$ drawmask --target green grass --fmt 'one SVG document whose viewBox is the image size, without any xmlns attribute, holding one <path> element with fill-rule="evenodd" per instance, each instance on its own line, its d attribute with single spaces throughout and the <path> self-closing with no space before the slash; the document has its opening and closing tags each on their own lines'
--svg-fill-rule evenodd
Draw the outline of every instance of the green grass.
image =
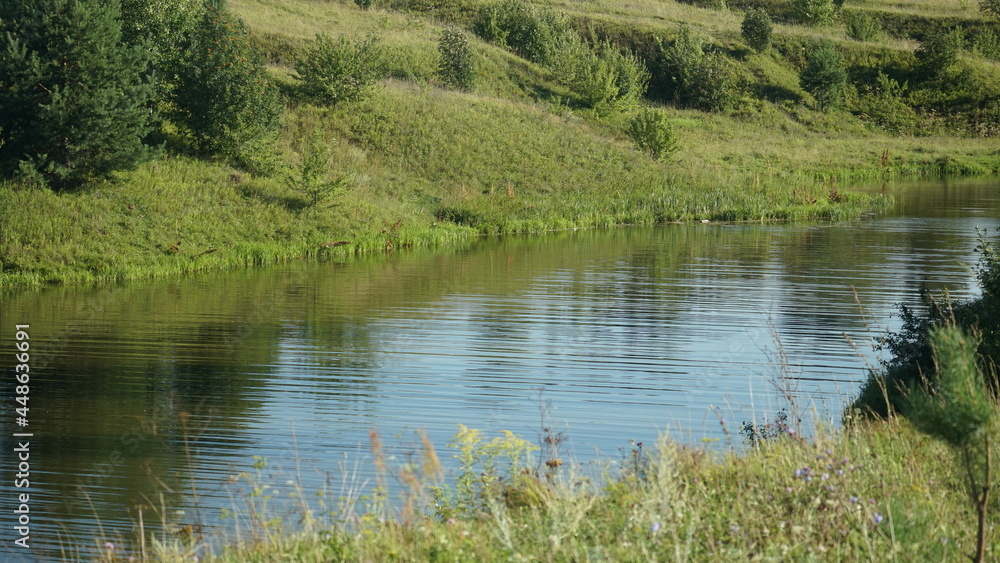
<svg viewBox="0 0 1000 563">
<path fill-rule="evenodd" d="M 993 139 L 1000 89 L 996 63 L 965 53 L 950 82 L 960 87 L 946 90 L 913 74 L 914 37 L 889 35 L 876 44 L 848 40 L 842 24 L 821 28 L 777 24 L 773 50 L 753 54 L 738 37 L 742 12 L 651 0 L 539 3 L 566 14 L 585 34 L 603 36 L 635 49 L 652 64 L 654 38 L 672 39 L 682 21 L 706 34 L 728 58 L 741 85 L 737 106 L 721 113 L 707 113 L 657 104 L 673 125 L 682 149 L 667 162 L 657 162 L 636 148 L 624 132 L 630 114 L 592 111 L 549 70 L 469 35 L 478 65 L 475 86 L 469 93 L 441 89 L 435 79 L 437 38 L 444 25 L 469 25 L 482 2 L 459 0 L 435 3 L 401 0 L 362 10 L 351 1 L 233 0 L 228 6 L 245 19 L 270 61 L 270 69 L 289 97 L 279 151 L 286 166 L 278 174 L 256 177 L 213 160 L 186 157 L 183 139 L 175 139 L 163 159 L 65 194 L 0 181 L 0 289 L 44 284 L 125 281 L 334 255 L 391 251 L 410 246 L 434 246 L 485 234 L 529 233 L 557 229 L 702 220 L 752 221 L 848 219 L 885 208 L 888 201 L 848 193 L 850 184 L 916 174 L 976 175 L 1000 172 L 1000 154 Z M 359 101 L 330 108 L 311 106 L 296 98 L 293 62 L 319 33 L 356 37 L 376 32 L 388 50 L 388 76 Z M 845 109 L 821 113 L 797 82 L 805 47 L 819 36 L 835 41 L 844 51 L 854 86 Z M 302 142 L 318 130 L 331 147 L 331 173 L 350 178 L 347 193 L 323 208 L 311 208 L 283 177 L 294 168 Z M 909 86 L 904 102 L 914 108 L 918 124 L 901 136 L 882 131 L 854 111 L 880 69 Z M 984 23 L 974 10 L 930 1 L 895 5 L 877 2 L 849 7 L 858 10 L 895 10 L 910 18 L 957 18 L 973 27 Z"/>
<path fill-rule="evenodd" d="M 252 536 L 205 557 L 204 538 L 162 534 L 143 551 L 121 543 L 107 560 L 122 560 L 130 554 L 153 560 L 180 560 L 196 552 L 206 561 L 572 561 L 755 560 L 778 561 L 961 561 L 973 550 L 976 524 L 963 487 L 962 472 L 944 446 L 915 431 L 906 421 L 859 423 L 805 440 L 783 433 L 742 454 L 679 446 L 664 435 L 656 446 L 633 445 L 620 460 L 604 460 L 603 470 L 556 465 L 551 451 L 530 462 L 523 457 L 525 444 L 512 435 L 487 437 L 462 429 L 450 450 L 463 466 L 451 487 L 442 484 L 438 455 L 428 442 L 414 446 L 420 454 L 405 467 L 392 467 L 384 458 L 376 439 L 373 449 L 374 463 L 382 468 L 380 484 L 396 478 L 404 491 L 398 499 L 355 489 L 338 494 L 297 491 L 292 495 L 299 513 L 307 514 L 304 528 L 294 524 L 299 516 L 268 520 L 269 514 L 260 512 L 268 486 L 253 474 L 240 475 L 257 494 L 247 497 L 246 518 L 256 526 Z M 987 533 L 987 559 L 995 556 L 1000 534 L 994 526 Z"/>
</svg>

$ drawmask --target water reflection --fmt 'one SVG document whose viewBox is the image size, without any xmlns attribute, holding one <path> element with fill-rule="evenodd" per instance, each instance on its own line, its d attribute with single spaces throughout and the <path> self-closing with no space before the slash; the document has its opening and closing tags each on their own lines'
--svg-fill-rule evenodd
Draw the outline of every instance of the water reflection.
<svg viewBox="0 0 1000 563">
<path fill-rule="evenodd" d="M 961 297 L 975 291 L 965 266 L 974 263 L 975 225 L 994 227 L 999 198 L 997 182 L 906 187 L 898 215 L 849 225 L 686 225 L 552 234 L 541 237 L 476 242 L 443 252 L 406 253 L 345 263 L 297 264 L 276 269 L 100 289 L 61 288 L 2 296 L 0 327 L 30 322 L 33 349 L 31 404 L 33 510 L 40 514 L 31 532 L 37 545 L 90 545 L 100 523 L 107 535 L 129 530 L 144 505 L 146 524 L 158 503 L 188 511 L 183 518 L 215 522 L 221 508 L 230 506 L 228 483 L 260 456 L 287 468 L 296 454 L 304 467 L 332 470 L 345 453 L 356 455 L 373 426 L 390 435 L 421 427 L 441 449 L 461 423 L 488 431 L 511 430 L 533 439 L 543 422 L 568 433 L 570 452 L 581 460 L 613 454 L 630 439 L 651 441 L 660 430 L 673 429 L 679 439 L 724 438 L 714 406 L 731 422 L 774 415 L 785 403 L 775 388 L 777 374 L 789 375 L 788 391 L 802 407 L 814 407 L 834 420 L 862 377 L 865 364 L 845 335 L 867 353 L 870 334 L 888 324 L 898 302 L 915 303 L 920 284 Z M 5 479 L 0 509 L 10 515 L 13 490 Z M 15 445 L 7 425 L 0 446 L 9 453 Z M 306 470 L 306 482 L 320 487 L 325 476 Z M 192 470 L 199 487 L 197 507 L 189 493 Z M 13 397 L 13 377 L 6 377 L 3 397 Z M 10 350 L 12 330 L 0 335 Z"/>
</svg>

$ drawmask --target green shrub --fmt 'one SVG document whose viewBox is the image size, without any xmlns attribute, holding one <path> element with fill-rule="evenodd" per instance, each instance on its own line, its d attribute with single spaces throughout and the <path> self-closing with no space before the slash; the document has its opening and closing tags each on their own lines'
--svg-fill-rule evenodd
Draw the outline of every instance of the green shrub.
<svg viewBox="0 0 1000 563">
<path fill-rule="evenodd" d="M 472 87 L 475 73 L 472 53 L 466 34 L 459 30 L 450 28 L 444 30 L 439 38 L 438 49 L 440 56 L 438 75 L 442 82 L 455 88 L 468 89 Z"/>
<path fill-rule="evenodd" d="M 679 143 L 671 125 L 663 113 L 653 109 L 646 108 L 639 112 L 629 120 L 626 131 L 639 148 L 649 153 L 654 159 L 665 160 L 679 150 Z"/>
<path fill-rule="evenodd" d="M 964 474 L 967 492 L 978 517 L 976 552 L 971 561 L 983 562 L 986 549 L 987 516 L 990 498 L 989 492 L 993 486 L 991 444 L 996 438 L 995 425 L 991 422 L 997 409 L 984 383 L 984 377 L 978 364 L 977 353 L 980 340 L 952 323 L 930 329 L 928 336 L 937 372 L 933 386 L 913 386 L 907 394 L 904 413 L 917 429 L 947 443 L 955 453 Z"/>
<path fill-rule="evenodd" d="M 964 34 L 960 28 L 955 27 L 948 29 L 943 29 L 931 34 L 923 41 L 915 53 L 918 63 L 918 70 L 925 76 L 931 78 L 941 78 L 948 72 L 957 61 L 964 44 Z"/>
<path fill-rule="evenodd" d="M 295 65 L 296 77 L 301 83 L 300 90 L 303 95 L 318 102 L 333 104 L 356 100 L 362 97 L 366 89 L 384 75 L 385 60 L 379 36 L 371 34 L 361 41 L 356 41 L 343 37 L 335 40 L 325 35 L 318 35 L 314 44 Z"/>
<path fill-rule="evenodd" d="M 579 95 L 585 104 L 599 110 L 626 110 L 634 106 L 645 93 L 650 76 L 643 62 L 630 51 L 623 52 L 611 43 L 604 41 L 592 45 L 574 34 L 568 40 L 561 41 L 561 46 L 552 62 L 552 67 L 557 77 Z"/>
<path fill-rule="evenodd" d="M 980 368 L 983 369 L 987 387 L 995 398 L 1000 387 L 1000 375 L 997 368 L 1000 363 L 1000 256 L 982 234 L 980 244 L 977 248 L 980 258 L 975 274 L 982 293 L 980 297 L 966 302 L 952 303 L 940 302 L 927 293 L 923 292 L 924 312 L 919 312 L 905 306 L 901 307 L 902 328 L 898 331 L 890 333 L 880 340 L 879 349 L 889 352 L 891 358 L 883 361 L 881 370 L 871 371 L 852 407 L 873 415 L 884 417 L 891 413 L 904 411 L 905 391 L 925 383 L 932 388 L 937 384 L 939 366 L 935 363 L 931 336 L 938 327 L 953 324 L 969 332 L 982 335 L 977 350 Z"/>
<path fill-rule="evenodd" d="M 710 111 L 719 111 L 731 105 L 736 97 L 735 79 L 729 65 L 723 56 L 716 52 L 705 53 L 706 38 L 684 25 L 680 29 L 677 37 L 671 45 L 665 47 L 661 44 L 658 71 L 665 77 L 675 103 L 681 106 Z"/>
<path fill-rule="evenodd" d="M 873 18 L 868 14 L 864 12 L 854 12 L 846 15 L 847 35 L 854 40 L 871 42 L 878 41 L 882 35 L 881 25 Z"/>
<path fill-rule="evenodd" d="M 826 110 L 838 105 L 847 84 L 847 74 L 844 68 L 842 56 L 833 44 L 825 39 L 814 44 L 807 56 L 806 67 L 801 74 L 800 81 L 803 88 L 815 97 L 821 110 Z"/>
<path fill-rule="evenodd" d="M 355 4 L 363 10 L 369 10 L 373 4 L 373 0 L 354 0 Z"/>
<path fill-rule="evenodd" d="M 91 177 L 106 177 L 116 170 L 132 168 L 154 154 L 142 141 L 151 129 L 151 103 L 155 90 L 149 68 L 150 57 L 146 46 L 127 46 L 121 40 L 121 23 L 118 4 L 91 0 L 28 0 L 17 5 L 4 7 L 9 19 L 0 24 L 6 35 L 0 49 L 0 126 L 5 138 L 0 148 L 0 175 L 20 174 L 35 181 L 45 181 L 55 188 L 72 187 Z"/>
<path fill-rule="evenodd" d="M 896 81 L 879 71 L 874 88 L 868 87 L 859 100 L 859 110 L 862 114 L 862 118 L 872 124 L 892 133 L 912 133 L 917 127 L 919 119 L 915 111 L 905 101 L 908 84 L 901 85 Z"/>
<path fill-rule="evenodd" d="M 331 200 L 344 194 L 351 181 L 351 174 L 345 174 L 332 179 L 330 164 L 331 155 L 330 150 L 321 135 L 315 133 L 306 139 L 305 144 L 299 154 L 299 164 L 294 174 L 286 176 L 286 184 L 292 189 L 304 195 L 309 206 L 315 207 L 322 203 L 329 204 Z"/>
<path fill-rule="evenodd" d="M 178 120 L 186 126 L 200 150 L 219 155 L 252 172 L 270 173 L 278 161 L 273 146 L 284 105 L 277 88 L 269 81 L 262 56 L 250 41 L 249 34 L 242 20 L 226 11 L 208 8 L 189 41 L 174 97 Z"/>
<path fill-rule="evenodd" d="M 547 65 L 553 57 L 560 38 L 567 33 L 574 33 L 564 19 L 558 16 L 549 9 L 533 7 L 523 0 L 501 0 L 500 2 L 482 7 L 474 24 L 474 32 L 485 40 L 498 44 L 531 61 Z"/>
<path fill-rule="evenodd" d="M 979 6 L 981 12 L 984 16 L 997 18 L 1000 19 L 1000 0 L 980 0 Z"/>
<path fill-rule="evenodd" d="M 836 8 L 832 0 L 792 0 L 792 15 L 795 21 L 804 24 L 814 26 L 824 26 L 833 23 L 836 15 Z"/>
<path fill-rule="evenodd" d="M 1000 61 L 1000 41 L 993 29 L 987 28 L 982 30 L 976 35 L 972 45 L 973 51 L 981 57 L 996 61 Z"/>
<path fill-rule="evenodd" d="M 767 12 L 759 8 L 753 8 L 748 10 L 743 20 L 741 27 L 741 35 L 745 42 L 752 48 L 759 53 L 766 51 L 770 47 L 772 38 L 773 28 L 773 23 Z"/>
</svg>

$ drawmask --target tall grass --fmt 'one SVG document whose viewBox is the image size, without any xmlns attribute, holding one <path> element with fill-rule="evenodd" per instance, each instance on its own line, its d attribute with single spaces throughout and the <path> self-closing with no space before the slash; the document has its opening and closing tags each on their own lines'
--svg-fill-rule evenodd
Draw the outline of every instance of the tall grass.
<svg viewBox="0 0 1000 563">
<path fill-rule="evenodd" d="M 299 508 L 279 519 L 266 505 L 265 460 L 257 460 L 255 471 L 240 475 L 248 494 L 230 516 L 245 522 L 240 541 L 179 533 L 145 541 L 121 541 L 104 554 L 104 560 L 179 560 L 195 554 L 203 561 L 512 560 L 722 560 L 961 560 L 974 550 L 976 532 L 968 517 L 960 469 L 942 445 L 927 438 L 901 419 L 882 423 L 858 422 L 838 431 L 821 431 L 807 440 L 782 431 L 741 454 L 681 446 L 664 434 L 655 446 L 634 443 L 619 460 L 605 460 L 598 470 L 557 463 L 547 455 L 535 460 L 523 457 L 526 442 L 510 434 L 490 438 L 463 427 L 448 450 L 461 461 L 451 476 L 459 494 L 442 493 L 440 453 L 424 438 L 409 463 L 396 467 L 387 459 L 381 437 L 373 433 L 370 458 L 379 476 L 375 491 L 366 494 L 352 484 L 313 493 L 296 489 L 290 504 Z M 995 528 L 986 530 L 987 557 L 991 557 L 1000 537 Z M 400 496 L 387 495 L 383 485 L 393 479 Z"/>
</svg>

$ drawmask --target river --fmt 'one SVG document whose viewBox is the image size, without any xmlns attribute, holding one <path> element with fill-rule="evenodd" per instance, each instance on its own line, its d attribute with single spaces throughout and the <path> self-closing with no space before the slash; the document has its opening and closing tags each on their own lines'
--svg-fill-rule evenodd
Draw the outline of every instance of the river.
<svg viewBox="0 0 1000 563">
<path fill-rule="evenodd" d="M 460 423 L 494 437 L 505 429 L 538 443 L 544 428 L 560 439 L 558 457 L 580 464 L 619 459 L 636 442 L 653 443 L 661 431 L 684 443 L 740 448 L 743 422 L 764 423 L 785 409 L 806 433 L 818 422 L 834 425 L 876 358 L 872 337 L 898 326 L 897 303 L 917 304 L 920 285 L 961 299 L 977 293 L 969 268 L 976 263 L 977 227 L 997 229 L 1000 183 L 994 179 L 874 187 L 895 193 L 900 203 L 892 213 L 849 223 L 772 225 L 687 224 L 553 233 L 541 236 L 472 241 L 460 248 L 285 265 L 269 269 L 96 288 L 60 287 L 2 295 L 0 341 L 5 353 L 2 513 L 5 560 L 26 556 L 13 543 L 17 493 L 30 492 L 31 557 L 57 557 L 59 547 L 84 550 L 108 541 L 124 547 L 141 515 L 148 530 L 162 520 L 224 529 L 223 509 L 243 510 L 248 474 L 259 474 L 279 499 L 298 481 L 303 487 L 363 490 L 372 479 L 369 430 L 380 432 L 393 465 L 408 461 L 422 428 L 447 463 L 449 441 Z M 31 370 L 28 427 L 14 425 L 14 325 L 30 324 Z M 30 489 L 15 489 L 15 448 L 30 440 Z"/>
</svg>

